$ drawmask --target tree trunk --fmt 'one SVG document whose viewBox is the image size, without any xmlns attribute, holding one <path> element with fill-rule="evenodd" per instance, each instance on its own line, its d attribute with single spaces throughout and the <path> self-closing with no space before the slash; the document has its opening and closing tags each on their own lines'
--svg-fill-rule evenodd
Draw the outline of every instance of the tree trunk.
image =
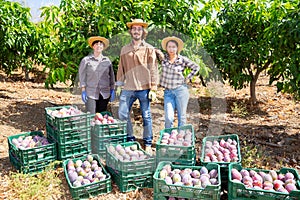
<svg viewBox="0 0 300 200">
<path fill-rule="evenodd" d="M 253 78 L 251 82 L 250 83 L 250 98 L 251 102 L 253 105 L 257 103 L 256 94 L 256 84 L 258 79 L 258 75 L 257 73 L 254 77 L 253 75 Z"/>
</svg>

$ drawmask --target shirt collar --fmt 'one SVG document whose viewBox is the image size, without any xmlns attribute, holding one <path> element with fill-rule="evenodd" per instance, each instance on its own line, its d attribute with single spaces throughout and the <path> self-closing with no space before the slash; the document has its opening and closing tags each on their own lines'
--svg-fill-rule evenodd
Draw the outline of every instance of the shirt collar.
<svg viewBox="0 0 300 200">
<path fill-rule="evenodd" d="M 96 59 L 99 60 L 93 55 L 95 54 L 91 53 L 89 55 L 90 60 L 91 58 Z M 108 58 L 106 56 L 102 55 L 102 60 L 100 61 L 106 60 Z"/>
<path fill-rule="evenodd" d="M 140 44 L 139 43 L 139 48 L 141 46 L 145 46 L 145 40 L 142 40 Z M 130 44 L 133 48 L 134 44 L 133 39 Z"/>
<path fill-rule="evenodd" d="M 169 61 L 170 60 L 169 55 L 167 52 L 165 55 L 165 61 Z M 176 62 L 177 62 L 183 59 L 182 58 L 182 57 L 179 53 L 178 56 L 175 61 Z"/>
</svg>

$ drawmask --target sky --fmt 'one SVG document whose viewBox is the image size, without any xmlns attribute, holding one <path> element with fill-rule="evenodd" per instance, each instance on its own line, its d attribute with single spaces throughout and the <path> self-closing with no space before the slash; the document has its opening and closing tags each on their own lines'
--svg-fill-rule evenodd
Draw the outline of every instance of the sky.
<svg viewBox="0 0 300 200">
<path fill-rule="evenodd" d="M 59 6 L 61 0 L 11 0 L 9 1 L 18 2 L 22 4 L 26 6 L 24 7 L 30 7 L 31 9 L 31 11 L 32 21 L 36 22 L 40 20 L 39 19 L 40 13 L 39 8 L 45 6 L 55 5 Z"/>
</svg>

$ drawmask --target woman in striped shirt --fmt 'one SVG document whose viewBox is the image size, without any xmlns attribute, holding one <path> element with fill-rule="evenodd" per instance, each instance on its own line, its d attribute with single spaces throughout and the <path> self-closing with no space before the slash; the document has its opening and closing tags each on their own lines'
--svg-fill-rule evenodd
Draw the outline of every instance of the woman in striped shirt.
<svg viewBox="0 0 300 200">
<path fill-rule="evenodd" d="M 186 57 L 179 54 L 182 50 L 184 45 L 183 41 L 179 38 L 173 36 L 171 37 L 167 37 L 162 40 L 162 47 L 167 53 L 162 58 L 161 56 L 162 61 L 161 62 L 162 70 L 160 78 L 160 84 L 164 89 L 164 101 L 165 123 L 165 128 L 169 128 L 173 127 L 174 117 L 175 110 L 177 111 L 178 121 L 178 126 L 185 125 L 186 121 L 186 113 L 189 97 L 189 93 L 188 88 L 186 82 L 190 80 L 199 70 L 199 66 L 190 60 Z M 191 72 L 185 77 L 183 74 L 186 68 L 190 68 Z"/>
</svg>

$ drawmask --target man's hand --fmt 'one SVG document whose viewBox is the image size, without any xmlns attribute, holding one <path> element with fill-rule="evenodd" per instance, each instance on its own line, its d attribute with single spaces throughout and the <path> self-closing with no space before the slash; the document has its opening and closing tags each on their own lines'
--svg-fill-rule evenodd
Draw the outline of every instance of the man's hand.
<svg viewBox="0 0 300 200">
<path fill-rule="evenodd" d="M 151 101 L 155 101 L 156 99 L 156 95 L 155 91 L 151 90 L 150 89 L 148 96 L 149 100 Z"/>
<path fill-rule="evenodd" d="M 111 94 L 110 98 L 110 102 L 113 102 L 115 99 L 115 90 L 113 89 L 110 90 L 110 96 Z"/>
<path fill-rule="evenodd" d="M 121 92 L 122 88 L 121 90 L 121 86 L 117 86 L 116 91 L 116 96 L 120 96 Z"/>
<path fill-rule="evenodd" d="M 88 98 L 86 92 L 87 91 L 82 91 L 81 97 L 83 102 L 86 103 L 87 103 Z"/>
</svg>

